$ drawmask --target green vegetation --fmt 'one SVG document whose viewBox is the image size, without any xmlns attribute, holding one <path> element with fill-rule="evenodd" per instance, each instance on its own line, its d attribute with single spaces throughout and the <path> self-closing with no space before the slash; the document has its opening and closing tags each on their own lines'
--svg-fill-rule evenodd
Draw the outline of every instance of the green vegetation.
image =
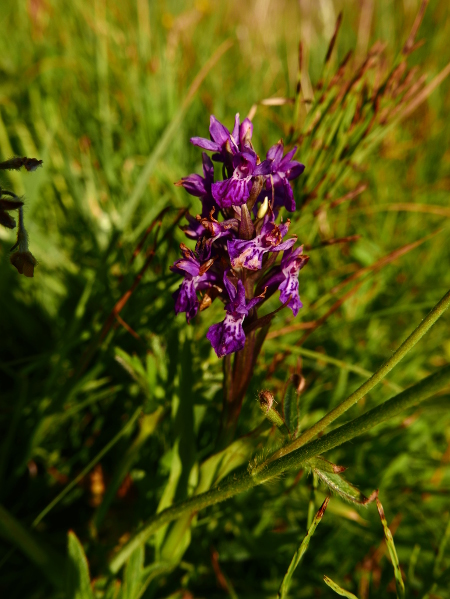
<svg viewBox="0 0 450 599">
<path fill-rule="evenodd" d="M 450 90 L 450 8 L 445 0 L 431 0 L 414 41 L 409 36 L 419 10 L 419 0 L 352 0 L 227 2 L 166 0 L 3 2 L 0 6 L 0 162 L 19 155 L 44 160 L 37 172 L 0 170 L 0 187 L 21 196 L 30 250 L 38 261 L 33 278 L 21 277 L 8 260 L 17 233 L 0 227 L 0 595 L 13 599 L 115 599 L 266 598 L 355 597 L 367 599 L 405 597 L 450 598 L 450 412 L 449 407 L 450 311 L 443 312 L 449 288 Z M 273 318 L 244 401 L 233 442 L 219 444 L 224 371 L 204 334 L 224 311 L 217 301 L 187 325 L 183 314 L 174 315 L 172 295 L 181 279 L 168 269 L 178 255 L 185 206 L 197 213 L 197 201 L 173 183 L 189 173 L 201 172 L 200 153 L 188 143 L 191 135 L 207 136 L 210 113 L 230 126 L 236 112 L 253 117 L 255 146 L 267 149 L 279 139 L 299 147 L 296 157 L 307 167 L 293 187 L 298 207 L 290 225 L 311 258 L 300 274 L 301 311 L 297 317 L 282 309 Z M 332 54 L 326 54 L 341 8 L 344 15 Z M 269 389 L 277 403 L 258 404 L 260 391 Z M 278 292 L 263 306 L 262 315 L 279 307 Z M 331 494 L 326 512 L 313 517 Z M 339 70 L 350 48 L 355 55 Z M 298 41 L 302 40 L 300 72 Z"/>
</svg>

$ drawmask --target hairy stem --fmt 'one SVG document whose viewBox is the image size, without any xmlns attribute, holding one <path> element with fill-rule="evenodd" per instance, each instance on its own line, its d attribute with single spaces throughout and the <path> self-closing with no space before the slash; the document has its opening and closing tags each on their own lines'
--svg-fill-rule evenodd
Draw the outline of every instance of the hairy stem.
<svg viewBox="0 0 450 599">
<path fill-rule="evenodd" d="M 386 420 L 396 416 L 408 408 L 426 399 L 450 383 L 450 366 L 446 366 L 437 373 L 428 377 L 417 384 L 360 417 L 322 437 L 273 461 L 267 461 L 254 468 L 249 472 L 243 472 L 231 476 L 209 491 L 192 497 L 170 507 L 151 518 L 141 528 L 113 558 L 109 566 L 113 574 L 117 572 L 137 547 L 144 544 L 159 528 L 188 511 L 194 512 L 227 499 L 239 493 L 249 490 L 253 487 L 268 481 L 293 468 L 300 468 L 304 462 L 362 434 Z"/>
<path fill-rule="evenodd" d="M 291 443 L 282 448 L 271 456 L 270 460 L 275 460 L 306 444 L 310 441 L 360 400 L 373 388 L 385 378 L 387 374 L 391 371 L 428 331 L 450 305 L 450 291 L 448 291 L 413 332 L 398 348 L 388 360 L 362 385 L 337 407 L 331 411 L 318 422 Z"/>
</svg>

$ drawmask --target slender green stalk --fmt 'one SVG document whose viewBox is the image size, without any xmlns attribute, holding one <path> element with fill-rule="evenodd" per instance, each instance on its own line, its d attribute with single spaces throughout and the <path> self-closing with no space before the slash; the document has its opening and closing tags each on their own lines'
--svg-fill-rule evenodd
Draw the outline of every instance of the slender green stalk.
<svg viewBox="0 0 450 599">
<path fill-rule="evenodd" d="M 54 554 L 35 538 L 31 533 L 2 506 L 0 504 L 0 535 L 12 543 L 22 551 L 44 574 L 51 583 L 57 587 L 61 587 L 63 583 L 61 572 L 63 572 L 63 563 L 60 556 Z"/>
<path fill-rule="evenodd" d="M 438 552 L 433 569 L 433 576 L 436 580 L 440 573 L 441 568 L 444 557 L 445 551 L 448 543 L 450 539 L 450 518 L 449 516 L 446 529 L 440 543 Z"/>
<path fill-rule="evenodd" d="M 102 501 L 95 514 L 92 521 L 92 526 L 94 531 L 98 531 L 117 492 L 121 483 L 137 458 L 142 447 L 150 436 L 153 434 L 164 412 L 163 408 L 159 407 L 156 411 L 151 414 L 144 415 L 140 423 L 140 430 L 137 436 L 131 445 L 125 453 L 115 469 L 112 479 L 108 486 Z"/>
<path fill-rule="evenodd" d="M 134 413 L 130 419 L 120 431 L 113 438 L 89 463 L 81 472 L 78 476 L 74 479 L 56 496 L 54 500 L 47 505 L 38 515 L 33 522 L 31 526 L 36 527 L 42 520 L 61 499 L 69 493 L 84 477 L 120 439 L 123 436 L 128 433 L 135 423 L 142 411 L 140 406 Z"/>
<path fill-rule="evenodd" d="M 308 549 L 311 538 L 322 519 L 330 499 L 330 497 L 327 497 L 313 519 L 309 527 L 306 535 L 303 539 L 302 542 L 295 553 L 293 557 L 286 573 L 282 581 L 277 595 L 277 599 L 286 599 L 290 585 L 292 577 L 303 556 Z"/>
<path fill-rule="evenodd" d="M 275 477 L 292 468 L 300 468 L 304 462 L 362 434 L 386 420 L 396 416 L 412 406 L 428 398 L 450 383 L 450 366 L 447 366 L 410 388 L 360 417 L 322 437 L 274 461 L 267 461 L 258 466 L 254 466 L 249 472 L 243 472 L 231 476 L 210 490 L 167 508 L 147 521 L 118 553 L 113 558 L 110 564 L 110 569 L 113 573 L 117 572 L 136 548 L 146 542 L 159 528 L 189 511 L 195 512 L 246 491 Z"/>
<path fill-rule="evenodd" d="M 143 169 L 140 174 L 135 186 L 122 211 L 122 228 L 126 228 L 132 218 L 137 207 L 147 187 L 148 181 L 158 161 L 163 155 L 175 135 L 179 130 L 180 124 L 203 81 L 211 70 L 223 55 L 233 44 L 232 40 L 227 39 L 218 47 L 216 51 L 206 62 L 194 79 L 181 105 L 162 135 L 158 143 L 149 157 Z"/>
<path fill-rule="evenodd" d="M 292 354 L 296 354 L 319 361 L 337 366 L 339 368 L 353 372 L 362 376 L 367 377 L 373 376 L 373 373 L 357 365 L 351 364 L 324 354 L 299 346 L 291 346 L 287 344 L 280 344 L 280 349 L 284 351 L 289 350 Z M 397 393 L 401 392 L 403 388 L 397 384 L 386 379 L 383 383 Z"/>
<path fill-rule="evenodd" d="M 339 595 L 347 598 L 348 599 L 358 599 L 355 595 L 344 589 L 338 585 L 332 580 L 328 577 L 324 575 L 324 582 L 333 590 Z"/>
<path fill-rule="evenodd" d="M 405 595 L 405 588 L 400 568 L 399 561 L 394 542 L 392 534 L 388 526 L 383 507 L 377 496 L 376 503 L 384 531 L 386 543 L 394 570 L 397 596 L 398 599 L 404 599 Z"/>
<path fill-rule="evenodd" d="M 360 400 L 372 389 L 385 378 L 385 377 L 404 357 L 428 331 L 450 305 L 450 291 L 448 291 L 440 301 L 435 306 L 423 321 L 384 364 L 362 385 L 337 407 L 330 412 L 298 438 L 273 454 L 270 459 L 275 460 L 306 444 L 310 441 Z"/>
</svg>

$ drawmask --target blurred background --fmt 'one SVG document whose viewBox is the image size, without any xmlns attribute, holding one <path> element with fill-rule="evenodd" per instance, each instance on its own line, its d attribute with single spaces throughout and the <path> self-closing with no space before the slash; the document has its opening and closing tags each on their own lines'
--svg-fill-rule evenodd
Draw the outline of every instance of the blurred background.
<svg viewBox="0 0 450 599">
<path fill-rule="evenodd" d="M 184 238 L 175 221 L 179 209 L 189 205 L 196 215 L 197 200 L 172 183 L 201 169 L 201 155 L 189 142 L 190 136 L 207 136 L 210 113 L 231 128 L 235 113 L 254 116 L 254 144 L 261 155 L 280 138 L 300 142 L 297 157 L 307 168 L 296 184 L 297 212 L 292 216 L 292 230 L 310 250 L 311 260 L 299 278 L 303 309 L 296 320 L 282 311 L 275 319 L 244 406 L 238 432 L 244 436 L 263 419 L 254 398 L 262 386 L 278 391 L 300 359 L 307 385 L 303 398 L 305 428 L 361 384 L 420 322 L 449 287 L 450 83 L 444 76 L 434 90 L 425 87 L 449 64 L 450 6 L 446 0 L 430 0 L 416 40 L 422 41 L 407 60 L 426 92 L 416 106 L 374 126 L 371 146 L 356 145 L 343 174 L 315 193 L 317 181 L 339 163 L 341 153 L 327 166 L 323 158 L 334 146 L 317 149 L 304 128 L 310 106 L 319 96 L 324 59 L 341 10 L 343 21 L 328 68 L 334 73 L 350 49 L 354 73 L 377 39 L 385 46 L 378 63 L 389 71 L 406 41 L 419 9 L 419 0 L 255 0 L 247 1 L 53 0 L 1 1 L 0 10 L 0 161 L 17 155 L 43 159 L 43 167 L 33 173 L 1 171 L 0 185 L 23 197 L 31 251 L 38 261 L 33 280 L 19 275 L 8 261 L 16 233 L 0 228 L 0 503 L 6 511 L 0 529 L 0 589 L 10 598 L 61 596 L 51 583 L 52 575 L 9 537 L 9 516 L 55 554 L 64 554 L 68 529 L 75 531 L 86 550 L 98 597 L 108 596 L 107 556 L 158 508 L 190 494 L 197 484 L 199 464 L 213 452 L 222 401 L 222 368 L 204 336 L 209 325 L 218 320 L 223 307 L 214 305 L 187 327 L 183 315 L 175 317 L 171 295 L 180 281 L 169 269 Z M 172 559 L 170 571 L 158 571 L 142 597 L 274 597 L 307 522 L 308 504 L 319 506 L 326 489 L 314 490 L 307 472 L 298 480 L 294 474 L 200 513 L 186 534 L 167 530 L 147 546 L 145 564 Z M 348 467 L 348 478 L 367 494 L 377 487 L 394 532 L 401 565 L 417 597 L 433 588 L 432 572 L 449 516 L 450 470 L 450 414 L 445 393 L 407 416 L 332 452 L 331 460 Z M 383 532 L 375 508 L 363 510 L 333 498 L 292 586 L 291 597 L 332 597 L 321 578 L 326 574 L 362 598 L 394 596 L 393 573 L 383 543 Z M 447 314 L 389 376 L 389 381 L 375 390 L 349 413 L 352 418 L 450 361 L 449 318 Z M 159 240 L 145 231 L 165 207 Z M 356 242 L 319 247 L 324 240 L 359 234 Z M 164 414 L 145 428 L 136 415 Z M 110 313 L 128 290 L 133 290 L 120 312 Z M 292 104 L 300 77 L 303 101 Z M 361 190 L 350 200 L 328 206 L 356 189 Z M 440 572 L 450 565 L 449 550 L 439 564 Z M 292 353 L 280 364 L 273 360 L 288 348 Z M 443 582 L 433 596 L 450 597 Z M 298 44 L 302 40 L 302 72 L 298 72 Z M 355 109 L 366 88 L 355 90 Z M 320 328 L 308 326 L 323 317 Z M 369 73 L 366 86 L 376 85 Z"/>
</svg>

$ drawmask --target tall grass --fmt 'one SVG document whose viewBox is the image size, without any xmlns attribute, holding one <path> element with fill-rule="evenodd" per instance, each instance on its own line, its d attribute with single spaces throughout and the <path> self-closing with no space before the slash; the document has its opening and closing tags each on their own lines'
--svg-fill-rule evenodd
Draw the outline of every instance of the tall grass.
<svg viewBox="0 0 450 599">
<path fill-rule="evenodd" d="M 341 173 L 329 150 L 331 143 L 351 147 L 346 138 L 361 97 L 376 84 L 375 66 L 348 96 L 347 113 L 337 104 L 315 136 L 306 136 L 322 93 L 317 86 L 338 13 L 343 8 L 343 22 L 323 80 L 328 82 L 350 48 L 357 52 L 350 78 L 377 38 L 387 45 L 376 66 L 386 75 L 406 42 L 420 3 L 362 2 L 269 2 L 128 2 L 35 0 L 19 4 L 6 0 L 0 6 L 0 161 L 17 154 L 42 159 L 45 166 L 34 174 L 5 172 L 0 185 L 23 197 L 31 250 L 39 261 L 33 280 L 18 276 L 7 260 L 15 233 L 0 229 L 0 589 L 10 598 L 75 597 L 74 567 L 82 588 L 93 588 L 97 597 L 275 597 L 309 521 L 323 501 L 326 489 L 301 471 L 290 472 L 198 513 L 190 512 L 162 528 L 129 558 L 125 570 L 113 575 L 107 564 L 145 520 L 178 502 L 205 491 L 254 457 L 259 465 L 280 440 L 269 431 L 255 397 L 265 387 L 281 398 L 286 378 L 300 366 L 307 385 L 300 397 L 301 431 L 305 431 L 359 387 L 403 341 L 449 288 L 448 185 L 449 84 L 447 79 L 408 115 L 399 110 L 395 127 L 376 123 L 380 138 L 368 150 L 358 143 Z M 236 441 L 223 453 L 214 454 L 222 399 L 222 369 L 203 335 L 220 311 L 215 305 L 190 326 L 174 315 L 171 294 L 180 282 L 169 270 L 182 236 L 175 223 L 189 199 L 173 182 L 201 168 L 188 137 L 206 134 L 209 112 L 229 124 L 238 110 L 242 117 L 253 110 L 256 144 L 267 148 L 279 138 L 302 141 L 297 156 L 307 167 L 295 190 L 300 209 L 291 226 L 312 257 L 300 280 L 303 309 L 296 321 L 276 314 L 242 410 Z M 349 468 L 345 477 L 366 494 L 378 488 L 392 534 L 408 592 L 444 594 L 449 578 L 445 526 L 450 488 L 448 393 L 443 392 L 414 410 L 335 449 L 326 457 Z M 395 593 L 395 583 L 376 509 L 347 505 L 338 496 L 331 499 L 325 517 L 290 584 L 289 597 L 336 596 L 321 581 L 325 573 L 362 599 Z M 448 313 L 384 380 L 345 415 L 350 421 L 449 363 Z M 417 37 L 425 42 L 408 57 L 408 66 L 427 76 L 421 90 L 448 65 L 449 8 L 444 0 L 429 5 Z M 302 70 L 298 72 L 298 41 L 303 41 Z M 330 245 L 327 241 L 359 235 L 358 239 Z"/>
</svg>

